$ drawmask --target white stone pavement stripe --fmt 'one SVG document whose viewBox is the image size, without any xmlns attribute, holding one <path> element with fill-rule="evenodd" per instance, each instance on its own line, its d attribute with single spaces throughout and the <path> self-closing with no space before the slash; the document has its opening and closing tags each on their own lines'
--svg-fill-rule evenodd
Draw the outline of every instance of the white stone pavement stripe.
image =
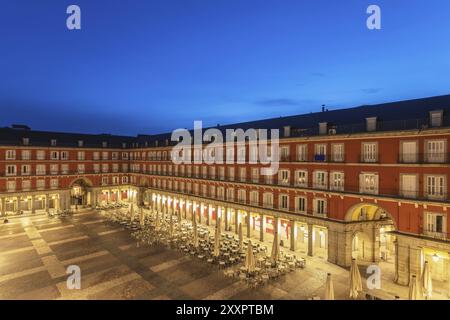
<svg viewBox="0 0 450 320">
<path fill-rule="evenodd" d="M 48 244 L 42 239 L 36 239 L 38 240 L 33 240 L 31 241 L 38 254 L 41 255 L 47 254 L 52 252 L 52 251 Z"/>
<path fill-rule="evenodd" d="M 40 229 L 37 231 L 41 233 L 43 232 L 54 231 L 65 229 L 72 228 L 75 226 L 73 225 L 66 225 L 64 226 L 54 227 L 50 228 Z"/>
<path fill-rule="evenodd" d="M 26 235 L 26 232 L 20 232 L 22 233 L 11 234 L 0 236 L 0 240 L 5 239 L 13 238 Z"/>
<path fill-rule="evenodd" d="M 244 284 L 238 281 L 234 283 L 210 295 L 204 298 L 204 300 L 225 300 L 235 295 L 240 292 L 245 290 L 249 288 Z"/>
<path fill-rule="evenodd" d="M 95 220 L 81 223 L 84 225 L 89 225 L 94 224 L 101 223 L 106 221 L 106 219 L 99 219 Z"/>
<path fill-rule="evenodd" d="M 41 266 L 39 267 L 33 268 L 17 272 L 1 276 L 0 277 L 0 283 L 15 279 L 21 277 L 44 271 L 47 271 L 46 266 Z"/>
<path fill-rule="evenodd" d="M 90 237 L 86 236 L 78 236 L 80 237 L 76 237 L 62 240 L 53 241 L 48 243 L 49 246 L 64 244 L 76 241 L 88 239 Z"/>
<path fill-rule="evenodd" d="M 136 244 L 127 244 L 129 245 L 125 245 L 119 246 L 119 249 L 123 251 L 130 249 L 133 247 L 136 247 Z"/>
<path fill-rule="evenodd" d="M 55 255 L 51 255 L 53 256 L 46 256 L 41 258 L 42 261 L 48 272 L 53 279 L 56 278 L 66 275 L 66 270 L 65 268 Z"/>
<path fill-rule="evenodd" d="M 75 217 L 79 217 L 82 216 L 95 214 L 95 212 L 93 211 L 87 211 L 89 212 L 75 213 L 74 215 Z"/>
<path fill-rule="evenodd" d="M 95 258 L 104 256 L 109 254 L 109 252 L 105 250 L 101 250 L 103 251 L 96 252 L 91 254 L 64 260 L 60 262 L 65 265 L 69 265 L 78 263 Z"/>
<path fill-rule="evenodd" d="M 182 258 L 170 260 L 160 264 L 150 267 L 149 269 L 154 272 L 160 272 L 162 271 L 178 265 L 185 262 L 189 260 L 189 257 L 182 257 Z"/>
<path fill-rule="evenodd" d="M 116 229 L 114 230 L 106 231 L 98 233 L 99 236 L 102 236 L 111 234 L 124 231 L 125 230 L 120 229 Z"/>
<path fill-rule="evenodd" d="M 5 251 L 2 251 L 0 255 L 1 256 L 12 254 L 21 253 L 21 252 L 30 251 L 35 249 L 34 246 L 27 246 L 22 248 L 9 250 Z"/>
<path fill-rule="evenodd" d="M 84 289 L 83 286 L 83 280 L 81 280 L 81 286 L 82 286 L 80 290 L 68 290 L 66 281 L 57 284 L 57 287 L 61 294 L 59 300 L 72 299 L 79 299 L 84 300 L 88 298 L 89 296 L 114 287 L 134 280 L 141 279 L 141 276 L 138 274 L 133 272 L 133 273 L 108 281 L 104 282 L 98 284 Z"/>
</svg>

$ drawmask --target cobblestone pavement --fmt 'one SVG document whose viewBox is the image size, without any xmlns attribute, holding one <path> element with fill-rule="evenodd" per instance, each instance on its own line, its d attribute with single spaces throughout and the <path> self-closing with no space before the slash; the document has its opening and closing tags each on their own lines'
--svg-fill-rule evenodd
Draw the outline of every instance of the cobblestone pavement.
<svg viewBox="0 0 450 320">
<path fill-rule="evenodd" d="M 326 273 L 333 273 L 336 298 L 346 300 L 348 293 L 348 271 L 318 258 L 307 257 L 307 266 L 257 289 L 250 289 L 244 283 L 223 276 L 223 272 L 194 258 L 187 257 L 176 251 L 161 247 L 137 247 L 128 230 L 106 224 L 101 215 L 93 211 L 85 211 L 68 218 L 48 218 L 45 214 L 29 217 L 11 218 L 9 224 L 0 224 L 0 299 L 263 299 L 307 299 L 314 296 L 323 297 Z M 78 265 L 81 269 L 81 290 L 68 290 L 66 284 L 67 277 L 66 268 L 70 265 Z M 390 279 L 384 279 L 383 284 L 384 291 L 377 292 L 385 298 L 392 298 L 396 295 L 406 298 L 408 288 L 395 285 Z M 438 290 L 436 294 L 437 298 L 446 295 Z"/>
</svg>

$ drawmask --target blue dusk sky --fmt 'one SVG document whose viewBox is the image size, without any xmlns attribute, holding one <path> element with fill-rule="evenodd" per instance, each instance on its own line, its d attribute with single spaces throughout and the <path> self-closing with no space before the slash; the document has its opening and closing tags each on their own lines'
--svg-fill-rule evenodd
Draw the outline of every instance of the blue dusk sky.
<svg viewBox="0 0 450 320">
<path fill-rule="evenodd" d="M 203 120 L 205 125 L 223 124 L 320 111 L 322 103 L 333 109 L 446 94 L 450 94 L 450 0 L 345 0 L 340 1 L 320 0 L 104 0 L 0 0 L 0 127 L 20 122 L 38 130 L 135 135 L 139 133 L 152 134 L 183 127 L 193 127 L 193 120 Z M 382 12 L 382 31 L 369 31 L 366 26 L 366 9 L 371 4 L 380 5 Z M 82 30 L 69 31 L 66 26 L 66 9 L 72 3 L 81 7 Z"/>
</svg>

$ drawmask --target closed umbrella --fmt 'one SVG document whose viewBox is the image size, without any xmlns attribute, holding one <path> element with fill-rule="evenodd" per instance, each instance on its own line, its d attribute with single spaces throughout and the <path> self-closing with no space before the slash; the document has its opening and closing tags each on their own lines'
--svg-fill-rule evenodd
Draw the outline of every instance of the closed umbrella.
<svg viewBox="0 0 450 320">
<path fill-rule="evenodd" d="M 159 213 L 157 210 L 156 214 L 155 229 L 158 230 L 160 225 L 160 220 Z"/>
<path fill-rule="evenodd" d="M 249 241 L 247 249 L 247 253 L 245 263 L 245 267 L 247 271 L 251 273 L 255 271 L 255 258 L 253 252 L 253 247 L 251 241 Z"/>
<path fill-rule="evenodd" d="M 325 290 L 325 300 L 335 300 L 334 293 L 334 287 L 331 274 L 329 272 L 327 275 Z"/>
<path fill-rule="evenodd" d="M 182 218 L 181 213 L 181 209 L 178 209 L 178 226 L 180 230 L 182 225 L 181 222 Z"/>
<path fill-rule="evenodd" d="M 140 225 L 143 226 L 145 225 L 145 217 L 143 208 L 140 208 Z"/>
<path fill-rule="evenodd" d="M 433 285 L 432 284 L 432 279 L 428 261 L 425 261 L 425 263 L 422 278 L 422 282 L 423 292 L 425 299 L 431 298 L 432 296 Z"/>
<path fill-rule="evenodd" d="M 199 247 L 199 243 L 198 234 L 197 226 L 196 223 L 193 227 L 193 244 L 195 248 L 198 248 Z"/>
<path fill-rule="evenodd" d="M 214 250 L 213 254 L 216 258 L 217 257 L 220 255 L 220 236 L 219 231 L 216 227 L 215 235 L 215 239 Z"/>
<path fill-rule="evenodd" d="M 271 257 L 271 262 L 272 264 L 276 264 L 279 259 L 280 253 L 279 241 L 278 236 L 278 232 L 277 228 L 275 228 L 274 235 L 274 240 L 272 248 Z"/>
<path fill-rule="evenodd" d="M 357 260 L 353 258 L 352 260 L 350 272 L 350 298 L 355 299 L 358 297 L 358 293 L 363 290 L 362 289 L 362 282 L 361 277 L 358 266 L 356 261 Z"/>
<path fill-rule="evenodd" d="M 174 229 L 173 216 L 174 215 L 170 214 L 170 235 L 172 238 L 173 234 L 173 230 L 174 232 L 173 228 Z"/>
<path fill-rule="evenodd" d="M 409 300 L 418 300 L 420 295 L 419 290 L 418 280 L 416 276 L 417 275 L 412 275 L 409 286 Z"/>
<path fill-rule="evenodd" d="M 242 252 L 243 246 L 243 232 L 242 223 L 240 223 L 239 226 L 239 250 L 241 250 Z"/>
<path fill-rule="evenodd" d="M 133 202 L 130 207 L 131 222 L 132 221 L 134 220 L 135 210 L 134 212 L 134 207 Z"/>
</svg>

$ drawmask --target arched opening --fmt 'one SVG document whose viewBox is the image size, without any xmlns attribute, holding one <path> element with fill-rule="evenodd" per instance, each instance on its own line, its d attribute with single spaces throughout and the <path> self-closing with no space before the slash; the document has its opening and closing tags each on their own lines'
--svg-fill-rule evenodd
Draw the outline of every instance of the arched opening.
<svg viewBox="0 0 450 320">
<path fill-rule="evenodd" d="M 381 207 L 375 204 L 362 203 L 352 207 L 347 213 L 345 220 L 355 222 L 352 226 L 353 230 L 351 248 L 351 254 L 352 258 L 356 258 L 360 263 L 378 263 L 385 273 L 390 273 L 392 278 L 395 279 L 395 235 L 391 232 L 397 229 L 395 224 L 389 213 Z"/>
<path fill-rule="evenodd" d="M 71 183 L 70 196 L 70 202 L 71 206 L 75 206 L 76 209 L 80 207 L 84 207 L 90 205 L 90 189 L 91 185 L 88 180 L 82 179 L 77 179 Z"/>
</svg>

